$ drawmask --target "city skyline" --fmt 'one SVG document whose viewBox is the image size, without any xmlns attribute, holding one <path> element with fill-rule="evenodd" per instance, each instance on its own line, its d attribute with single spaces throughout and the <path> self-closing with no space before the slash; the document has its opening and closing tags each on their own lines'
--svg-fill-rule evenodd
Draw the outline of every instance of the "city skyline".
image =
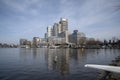
<svg viewBox="0 0 120 80">
<path fill-rule="evenodd" d="M 68 24 L 69 32 L 72 33 L 74 29 L 75 30 L 77 29 L 78 30 L 85 33 L 87 37 L 91 37 L 101 39 L 109 39 L 115 36 L 120 38 L 120 22 L 119 24 L 120 18 L 120 10 L 118 10 L 118 6 L 120 3 L 120 1 L 118 0 L 76 0 L 78 1 L 70 0 L 58 0 L 60 1 L 52 0 L 53 1 L 47 0 L 2 0 L 0 2 L 0 42 L 7 43 L 19 43 L 19 39 L 21 38 L 25 38 L 31 40 L 32 40 L 32 38 L 36 36 L 41 37 L 43 38 L 46 31 L 47 26 L 53 26 L 54 24 L 55 23 L 59 21 L 59 19 L 63 17 L 64 18 L 68 19 Z"/>
</svg>

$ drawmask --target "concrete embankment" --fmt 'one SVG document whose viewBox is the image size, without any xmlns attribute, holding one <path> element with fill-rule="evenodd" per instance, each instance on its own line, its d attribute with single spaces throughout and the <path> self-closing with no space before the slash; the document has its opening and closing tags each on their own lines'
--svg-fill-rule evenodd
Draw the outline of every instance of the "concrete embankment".
<svg viewBox="0 0 120 80">
<path fill-rule="evenodd" d="M 100 72 L 100 73 L 97 80 L 120 80 L 120 73 L 116 73 L 105 71 L 104 71 Z M 120 57 L 119 55 L 117 58 L 116 57 L 114 61 L 113 59 L 110 65 L 115 66 L 119 66 L 120 68 Z"/>
</svg>

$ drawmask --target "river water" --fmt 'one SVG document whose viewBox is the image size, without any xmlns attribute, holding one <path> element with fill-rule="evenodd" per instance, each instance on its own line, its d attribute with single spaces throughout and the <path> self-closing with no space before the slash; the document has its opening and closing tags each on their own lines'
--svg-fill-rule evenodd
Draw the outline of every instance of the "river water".
<svg viewBox="0 0 120 80">
<path fill-rule="evenodd" d="M 112 60 L 116 59 L 114 58 L 120 55 L 120 50 L 118 49 L 87 49 L 83 50 L 79 49 L 68 49 L 70 48 L 64 49 L 55 49 L 39 48 L 35 49 L 33 48 L 29 49 L 21 48 L 0 48 L 0 80 L 96 80 L 101 70 L 98 70 L 84 67 L 85 64 L 97 64 L 106 65 L 111 63 L 111 59 Z"/>
</svg>

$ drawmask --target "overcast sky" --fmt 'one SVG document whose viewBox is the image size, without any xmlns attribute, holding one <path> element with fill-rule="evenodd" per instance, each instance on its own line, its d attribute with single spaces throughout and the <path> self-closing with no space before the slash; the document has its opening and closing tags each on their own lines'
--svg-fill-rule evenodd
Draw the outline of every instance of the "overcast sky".
<svg viewBox="0 0 120 80">
<path fill-rule="evenodd" d="M 19 39 L 21 38 L 25 38 L 29 40 L 33 40 L 31 39 L 36 36 L 43 38 L 46 31 L 46 27 L 49 26 L 53 26 L 54 23 L 59 21 L 61 17 L 66 18 L 68 19 L 69 23 L 69 30 L 71 34 L 74 31 L 72 30 L 78 29 L 80 33 L 81 32 L 85 33 L 87 37 L 92 37 L 98 39 L 109 39 L 113 37 L 113 36 L 120 37 L 120 11 L 118 7 L 119 4 L 120 6 L 120 1 L 118 0 L 0 0 L 0 42 L 7 43 L 19 43 Z"/>
</svg>

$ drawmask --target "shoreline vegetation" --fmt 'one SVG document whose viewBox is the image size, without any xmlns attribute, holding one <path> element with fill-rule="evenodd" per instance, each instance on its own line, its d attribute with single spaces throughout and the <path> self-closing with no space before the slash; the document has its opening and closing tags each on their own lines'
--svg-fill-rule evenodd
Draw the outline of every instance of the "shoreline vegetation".
<svg viewBox="0 0 120 80">
<path fill-rule="evenodd" d="M 98 76 L 97 80 L 120 80 L 120 74 L 118 73 L 111 72 L 107 71 L 101 71 L 99 75 Z M 116 66 L 120 66 L 120 56 L 119 56 L 114 59 L 116 60 L 112 60 L 111 64 L 108 65 Z"/>
<path fill-rule="evenodd" d="M 52 44 L 51 46 L 51 44 L 47 42 L 43 44 L 42 43 L 38 44 L 26 43 L 25 41 L 25 43 L 21 45 L 22 44 L 14 44 L 0 43 L 0 48 L 47 48 L 55 46 L 55 47 L 60 48 L 69 48 L 80 49 L 84 48 L 85 49 L 120 49 L 120 39 L 116 40 L 111 40 L 107 41 L 107 40 L 102 41 L 96 40 L 88 40 L 83 42 L 85 43 L 78 44 L 72 43 L 68 43 L 56 44 Z"/>
<path fill-rule="evenodd" d="M 108 43 L 102 42 L 104 43 L 100 42 L 102 43 L 95 43 L 91 42 L 83 45 L 78 44 L 80 45 L 74 44 L 70 45 L 72 44 L 62 44 L 48 45 L 44 45 L 40 46 L 38 45 L 39 46 L 34 46 L 34 47 L 31 45 L 25 45 L 27 44 L 23 45 L 20 45 L 16 44 L 18 45 L 12 44 L 0 43 L 0 48 L 49 48 L 53 47 L 54 49 L 54 47 L 61 48 L 66 48 L 79 49 L 120 49 L 120 39 L 118 42 L 112 43 Z"/>
<path fill-rule="evenodd" d="M 48 48 L 52 46 L 53 47 L 54 46 L 58 48 L 71 48 L 78 49 L 82 48 L 87 49 L 120 49 L 120 39 L 115 39 L 111 40 L 113 39 L 107 41 L 107 40 L 102 41 L 93 39 L 88 39 L 90 40 L 80 40 L 79 44 L 78 42 L 73 43 L 69 42 L 65 43 L 58 43 L 60 44 L 56 43 L 53 42 L 53 44 L 49 42 L 42 43 L 38 43 L 36 42 L 37 43 L 32 43 L 28 41 L 26 41 L 22 44 L 21 44 L 17 47 L 26 48 Z"/>
</svg>

